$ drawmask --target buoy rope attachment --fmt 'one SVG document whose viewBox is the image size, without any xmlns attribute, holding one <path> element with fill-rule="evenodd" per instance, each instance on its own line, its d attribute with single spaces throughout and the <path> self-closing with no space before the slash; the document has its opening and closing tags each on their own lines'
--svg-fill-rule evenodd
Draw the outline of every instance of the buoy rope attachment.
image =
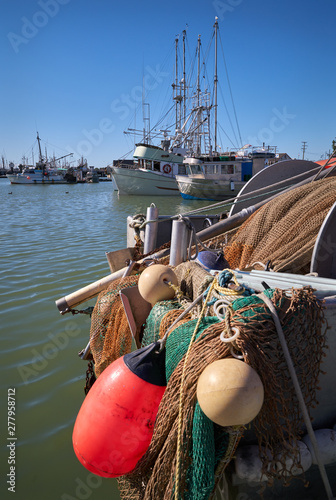
<svg viewBox="0 0 336 500">
<path fill-rule="evenodd" d="M 164 279 L 163 282 L 169 286 L 174 291 L 175 295 L 178 299 L 180 299 L 184 296 L 183 295 L 179 287 L 179 286 L 173 284 L 171 281 Z"/>
</svg>

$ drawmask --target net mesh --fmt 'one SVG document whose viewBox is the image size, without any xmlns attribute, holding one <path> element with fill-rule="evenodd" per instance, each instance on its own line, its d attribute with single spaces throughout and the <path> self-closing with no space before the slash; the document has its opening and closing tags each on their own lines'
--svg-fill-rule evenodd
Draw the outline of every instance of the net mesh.
<svg viewBox="0 0 336 500">
<path fill-rule="evenodd" d="M 313 182 L 284 193 L 262 207 L 248 218 L 237 231 L 234 231 L 226 236 L 220 236 L 210 241 L 210 246 L 216 247 L 222 246 L 224 250 L 224 255 L 229 264 L 231 269 L 244 269 L 258 262 L 265 263 L 270 260 L 274 271 L 278 271 L 304 274 L 309 272 L 311 258 L 317 235 L 322 223 L 331 207 L 336 200 L 336 178 L 329 178 Z"/>
<path fill-rule="evenodd" d="M 97 378 L 107 366 L 115 360 L 127 353 L 131 352 L 132 338 L 131 333 L 119 293 L 120 290 L 137 285 L 139 276 L 135 275 L 119 279 L 111 283 L 108 288 L 99 294 L 91 317 L 90 344 L 91 352 L 93 356 L 95 364 L 95 371 Z"/>
</svg>

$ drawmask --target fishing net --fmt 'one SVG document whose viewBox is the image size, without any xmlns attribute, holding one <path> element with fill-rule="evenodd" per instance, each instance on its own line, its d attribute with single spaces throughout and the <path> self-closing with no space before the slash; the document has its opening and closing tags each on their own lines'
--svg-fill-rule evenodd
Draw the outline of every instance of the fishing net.
<svg viewBox="0 0 336 500">
<path fill-rule="evenodd" d="M 256 370 L 262 380 L 265 392 L 262 410 L 254 420 L 254 430 L 258 440 L 260 456 L 263 466 L 262 472 L 270 479 L 279 478 L 288 483 L 295 467 L 301 470 L 299 449 L 297 443 L 304 431 L 303 416 L 273 320 L 269 311 L 257 295 L 233 301 L 229 322 L 232 327 L 238 327 L 241 333 L 236 341 L 236 348 L 244 354 L 244 360 Z M 292 289 L 289 297 L 286 291 L 275 289 L 272 300 L 275 305 L 285 335 L 286 341 L 295 369 L 308 411 L 317 404 L 318 379 L 321 373 L 321 362 L 325 355 L 327 326 L 324 317 L 322 304 L 314 295 L 310 286 L 299 289 Z M 290 456 L 293 461 L 289 472 L 286 462 Z"/>
<path fill-rule="evenodd" d="M 244 429 L 240 427 L 223 428 L 210 421 L 204 414 L 197 403 L 196 392 L 198 379 L 205 367 L 216 360 L 231 357 L 230 344 L 221 342 L 220 335 L 225 323 L 211 316 L 202 318 L 187 360 L 183 385 L 181 390 L 182 372 L 187 350 L 195 328 L 196 320 L 191 320 L 176 327 L 167 339 L 166 348 L 166 365 L 167 387 L 159 408 L 152 440 L 148 450 L 132 473 L 119 479 L 120 494 L 123 500 L 151 500 L 155 498 L 166 500 L 174 498 L 177 474 L 179 478 L 177 498 L 188 500 L 206 500 L 211 496 L 221 475 L 231 460 Z M 294 456 L 293 466 L 300 467 L 296 443 L 303 431 L 303 420 L 271 314 L 262 300 L 256 295 L 235 300 L 230 307 L 227 320 L 231 327 L 239 327 L 240 334 L 236 342 L 235 349 L 243 353 L 245 362 L 254 368 L 261 377 L 265 392 L 265 398 L 262 410 L 253 422 L 260 449 L 263 471 L 269 478 L 280 477 L 288 482 L 290 474 L 285 465 L 287 456 Z M 310 288 L 297 290 L 292 290 L 289 297 L 283 290 L 268 290 L 264 293 L 270 297 L 277 308 L 287 342 L 300 382 L 307 407 L 311 408 L 316 402 L 316 394 L 321 361 L 325 344 L 325 331 L 322 306 L 314 296 Z M 179 418 L 180 389 L 183 394 L 182 413 Z M 178 427 L 180 423 L 182 440 L 178 449 Z M 278 451 L 282 449 L 282 456 L 278 457 Z M 279 460 L 284 468 L 279 469 Z M 161 330 L 155 325 L 156 333 Z M 150 321 L 146 328 L 152 328 Z M 148 338 L 154 338 L 147 332 Z"/>
<path fill-rule="evenodd" d="M 217 247 L 221 244 L 224 248 L 224 256 L 229 263 L 231 269 L 243 269 L 259 262 L 265 264 L 270 261 L 273 270 L 278 271 L 304 274 L 309 272 L 311 257 L 318 232 L 328 212 L 336 199 L 336 178 L 329 178 L 310 183 L 282 194 L 262 207 L 256 212 L 237 230 L 225 236 L 220 236 L 210 242 L 210 246 Z"/>
<path fill-rule="evenodd" d="M 131 352 L 132 337 L 126 316 L 119 293 L 120 290 L 137 285 L 139 275 L 122 278 L 111 283 L 108 288 L 99 294 L 91 317 L 90 344 L 91 352 L 93 356 L 95 364 L 95 373 L 97 378 L 107 366 L 115 360 L 127 353 Z"/>
<path fill-rule="evenodd" d="M 161 324 L 166 316 L 172 311 L 177 318 L 181 313 L 181 305 L 178 301 L 174 300 L 166 301 L 160 301 L 153 306 L 147 319 L 142 340 L 142 347 L 146 346 L 153 342 L 155 342 L 161 338 L 160 331 Z M 163 323 L 167 324 L 166 321 Z"/>
</svg>

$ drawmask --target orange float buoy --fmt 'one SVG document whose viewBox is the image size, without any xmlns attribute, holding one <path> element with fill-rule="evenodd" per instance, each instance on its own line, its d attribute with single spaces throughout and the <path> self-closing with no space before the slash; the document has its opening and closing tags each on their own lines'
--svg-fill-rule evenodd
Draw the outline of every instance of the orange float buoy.
<svg viewBox="0 0 336 500">
<path fill-rule="evenodd" d="M 159 405 L 166 387 L 165 368 L 165 349 L 159 351 L 159 343 L 153 343 L 148 346 L 121 357 L 106 368 L 98 378 L 87 395 L 81 407 L 76 420 L 72 437 L 75 454 L 84 467 L 93 473 L 103 477 L 117 477 L 128 473 L 132 471 L 149 446 Z"/>
</svg>

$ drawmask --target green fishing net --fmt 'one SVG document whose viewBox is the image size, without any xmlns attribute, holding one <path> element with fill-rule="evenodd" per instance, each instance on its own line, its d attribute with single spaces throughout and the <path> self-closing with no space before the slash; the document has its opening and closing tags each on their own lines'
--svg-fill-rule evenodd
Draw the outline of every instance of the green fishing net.
<svg viewBox="0 0 336 500">
<path fill-rule="evenodd" d="M 182 309 L 181 304 L 176 300 L 167 300 L 163 301 L 160 301 L 155 304 L 151 310 L 147 318 L 142 340 L 141 346 L 144 347 L 148 345 L 153 342 L 156 342 L 160 337 L 160 329 L 161 323 L 164 317 L 171 311 L 178 309 Z"/>
</svg>

